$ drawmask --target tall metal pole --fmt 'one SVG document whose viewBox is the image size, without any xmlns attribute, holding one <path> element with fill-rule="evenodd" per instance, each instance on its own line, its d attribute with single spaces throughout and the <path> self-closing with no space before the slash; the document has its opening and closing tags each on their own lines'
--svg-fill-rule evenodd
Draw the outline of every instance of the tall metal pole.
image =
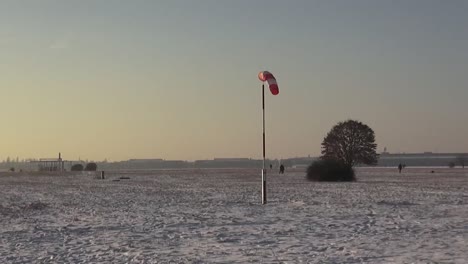
<svg viewBox="0 0 468 264">
<path fill-rule="evenodd" d="M 264 92 L 265 88 L 263 83 L 262 86 L 262 119 L 263 143 L 263 154 L 262 173 L 262 204 L 266 204 L 267 203 L 266 192 L 266 178 L 265 159 L 265 97 Z"/>
</svg>

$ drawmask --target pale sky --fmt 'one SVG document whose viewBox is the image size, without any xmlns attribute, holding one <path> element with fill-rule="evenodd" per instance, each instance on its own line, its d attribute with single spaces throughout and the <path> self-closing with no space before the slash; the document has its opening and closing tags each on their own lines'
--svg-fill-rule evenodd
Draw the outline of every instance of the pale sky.
<svg viewBox="0 0 468 264">
<path fill-rule="evenodd" d="M 269 70 L 276 76 L 280 90 L 279 96 L 266 95 L 267 156 L 271 158 L 318 155 L 323 138 L 333 125 L 350 118 L 360 120 L 375 130 L 379 153 L 386 146 L 390 152 L 468 152 L 468 0 L 439 1 L 311 0 L 198 0 L 172 1 L 50 0 L 0 0 L 0 122 L 0 160 L 9 157 L 33 158 L 52 157 L 61 151 L 65 159 L 123 160 L 131 158 L 155 158 L 192 160 L 219 157 L 261 157 L 261 84 L 257 78 L 258 71 Z"/>
</svg>

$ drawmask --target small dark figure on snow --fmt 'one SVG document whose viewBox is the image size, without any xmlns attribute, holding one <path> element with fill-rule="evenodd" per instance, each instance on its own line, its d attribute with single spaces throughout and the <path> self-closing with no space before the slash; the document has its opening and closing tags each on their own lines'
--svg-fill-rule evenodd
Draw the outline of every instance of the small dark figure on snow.
<svg viewBox="0 0 468 264">
<path fill-rule="evenodd" d="M 270 170 L 271 170 L 273 166 L 272 165 L 271 163 L 270 165 Z"/>
<path fill-rule="evenodd" d="M 280 167 L 280 171 L 279 172 L 280 174 L 284 174 L 284 172 L 285 168 L 283 164 L 281 164 Z"/>
<path fill-rule="evenodd" d="M 399 174 L 400 172 L 400 175 L 403 167 L 401 163 L 398 165 Z"/>
</svg>

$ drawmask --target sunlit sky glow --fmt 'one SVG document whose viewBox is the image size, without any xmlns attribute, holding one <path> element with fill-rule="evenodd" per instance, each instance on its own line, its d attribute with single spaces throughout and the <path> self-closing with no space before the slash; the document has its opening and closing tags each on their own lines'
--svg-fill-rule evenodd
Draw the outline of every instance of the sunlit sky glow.
<svg viewBox="0 0 468 264">
<path fill-rule="evenodd" d="M 67 159 L 78 158 L 120 160 L 131 158 L 208 159 L 215 157 L 261 157 L 261 85 L 257 78 L 259 70 L 270 70 L 277 78 L 280 88 L 279 96 L 267 95 L 267 156 L 273 158 L 319 155 L 321 140 L 335 123 L 349 118 L 361 120 L 375 130 L 380 152 L 386 146 L 390 152 L 468 152 L 468 1 L 460 0 L 442 1 L 422 0 L 418 1 L 330 0 L 317 1 L 247 0 L 225 1 L 210 0 L 162 1 L 51 0 L 33 1 L 0 0 L 0 86 L 2 98 L 0 105 L 0 159 L 11 157 L 35 158 L 55 156 L 60 150 Z"/>
</svg>

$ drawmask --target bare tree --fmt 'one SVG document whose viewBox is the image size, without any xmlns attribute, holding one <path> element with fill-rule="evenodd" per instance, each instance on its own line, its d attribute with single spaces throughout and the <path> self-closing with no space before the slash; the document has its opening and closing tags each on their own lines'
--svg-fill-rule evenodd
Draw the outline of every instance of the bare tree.
<svg viewBox="0 0 468 264">
<path fill-rule="evenodd" d="M 91 163 L 87 163 L 85 168 L 83 169 L 86 171 L 96 171 L 97 169 L 97 164 L 92 162 Z"/>
<path fill-rule="evenodd" d="M 358 121 L 352 120 L 348 120 L 344 122 L 340 122 L 334 126 L 324 139 L 322 143 L 322 159 L 332 159 L 340 161 L 351 167 L 358 164 L 363 164 L 372 165 L 377 163 L 378 155 L 376 152 L 377 145 L 375 142 L 375 135 L 373 130 L 368 126 Z"/>
<path fill-rule="evenodd" d="M 71 171 L 83 171 L 84 168 L 82 164 L 75 164 L 71 167 Z"/>
<path fill-rule="evenodd" d="M 464 166 L 468 164 L 468 154 L 461 154 L 457 156 L 457 161 L 462 167 L 463 169 L 464 167 Z"/>
</svg>

